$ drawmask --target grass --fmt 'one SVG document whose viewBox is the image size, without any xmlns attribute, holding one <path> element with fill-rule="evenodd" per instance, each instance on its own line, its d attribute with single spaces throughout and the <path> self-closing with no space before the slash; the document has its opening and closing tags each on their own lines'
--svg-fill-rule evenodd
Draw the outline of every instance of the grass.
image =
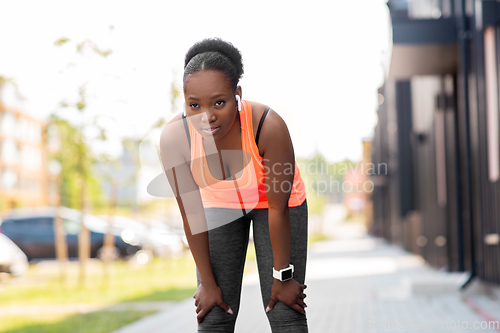
<svg viewBox="0 0 500 333">
<path fill-rule="evenodd" d="M 53 263 L 46 265 L 41 264 L 30 267 L 28 277 L 23 281 L 7 283 L 0 292 L 0 306 L 17 305 L 32 305 L 86 303 L 103 303 L 155 301 L 174 301 L 181 300 L 191 297 L 196 290 L 196 277 L 194 261 L 189 253 L 182 258 L 164 260 L 156 259 L 144 266 L 133 266 L 125 262 L 117 262 L 112 264 L 108 281 L 105 277 L 101 262 L 91 261 L 88 266 L 88 279 L 85 287 L 80 287 L 78 283 L 78 264 L 73 262 L 68 265 L 66 282 L 61 284 L 58 273 L 58 266 Z M 104 310 L 87 314 L 0 316 L 0 333 L 31 333 L 60 332 L 83 333 L 108 333 L 155 312 L 156 311 L 124 311 L 114 312 Z M 250 246 L 248 251 L 250 259 L 255 258 L 254 246 Z"/>
<path fill-rule="evenodd" d="M 132 265 L 126 262 L 117 262 L 110 265 L 108 278 L 105 277 L 102 263 L 98 261 L 89 261 L 86 284 L 83 288 L 78 282 L 78 265 L 75 261 L 68 263 L 66 270 L 67 274 L 65 282 L 61 283 L 57 264 L 53 262 L 48 262 L 30 267 L 26 280 L 9 282 L 0 286 L 0 306 L 19 305 L 40 305 L 82 303 L 109 304 L 122 302 L 161 301 L 177 301 L 191 297 L 196 290 L 196 279 L 194 259 L 187 253 L 183 258 L 163 260 L 156 259 L 144 266 Z M 108 333 L 157 311 L 109 311 L 103 310 L 85 314 L 69 314 L 6 316 L 0 316 L 0 332 L 21 333 L 69 332 L 74 333 Z"/>
<path fill-rule="evenodd" d="M 66 281 L 62 284 L 59 278 L 57 266 L 46 269 L 31 266 L 26 280 L 8 285 L 1 291 L 0 306 L 13 305 L 20 305 L 86 303 L 112 303 L 134 301 L 178 301 L 192 296 L 196 290 L 196 278 L 194 261 L 189 254 L 181 258 L 164 260 L 156 259 L 144 266 L 135 267 L 126 262 L 113 263 L 110 269 L 109 278 L 105 278 L 101 262 L 93 262 L 88 265 L 88 271 L 86 283 L 83 287 L 78 283 L 78 267 L 76 262 L 68 265 Z"/>
<path fill-rule="evenodd" d="M 108 333 L 133 322 L 141 318 L 156 312 L 154 311 L 124 311 L 118 312 L 103 311 L 99 312 L 94 312 L 86 314 L 64 315 L 11 316 L 4 317 L 0 317 L 0 333 L 51 333 L 55 332 L 76 333 Z"/>
</svg>

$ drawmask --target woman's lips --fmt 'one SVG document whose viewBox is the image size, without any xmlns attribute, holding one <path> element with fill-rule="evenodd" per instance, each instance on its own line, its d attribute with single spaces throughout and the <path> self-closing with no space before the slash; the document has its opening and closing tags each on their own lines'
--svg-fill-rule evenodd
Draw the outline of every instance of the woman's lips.
<svg viewBox="0 0 500 333">
<path fill-rule="evenodd" d="M 220 126 L 218 126 L 216 127 L 203 128 L 202 130 L 206 133 L 209 134 L 213 134 L 219 130 L 220 128 Z"/>
</svg>

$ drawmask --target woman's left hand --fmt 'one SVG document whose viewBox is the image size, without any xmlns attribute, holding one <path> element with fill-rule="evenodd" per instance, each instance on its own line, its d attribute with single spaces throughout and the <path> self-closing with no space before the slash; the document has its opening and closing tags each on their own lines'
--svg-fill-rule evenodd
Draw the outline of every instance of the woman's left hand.
<svg viewBox="0 0 500 333">
<path fill-rule="evenodd" d="M 266 309 L 266 313 L 272 310 L 276 302 L 280 301 L 299 312 L 305 315 L 305 307 L 307 307 L 303 300 L 306 296 L 303 291 L 307 286 L 299 283 L 293 278 L 286 281 L 280 281 L 275 279 L 272 287 L 271 298 L 270 302 Z"/>
</svg>

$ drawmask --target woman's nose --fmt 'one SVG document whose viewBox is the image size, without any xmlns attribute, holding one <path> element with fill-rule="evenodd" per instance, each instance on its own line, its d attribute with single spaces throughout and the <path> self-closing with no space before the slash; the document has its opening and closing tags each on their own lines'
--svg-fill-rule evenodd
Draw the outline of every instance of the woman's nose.
<svg viewBox="0 0 500 333">
<path fill-rule="evenodd" d="M 204 114 L 203 121 L 208 123 L 212 122 L 216 120 L 216 116 L 215 116 L 214 112 L 210 111 L 205 111 Z"/>
</svg>

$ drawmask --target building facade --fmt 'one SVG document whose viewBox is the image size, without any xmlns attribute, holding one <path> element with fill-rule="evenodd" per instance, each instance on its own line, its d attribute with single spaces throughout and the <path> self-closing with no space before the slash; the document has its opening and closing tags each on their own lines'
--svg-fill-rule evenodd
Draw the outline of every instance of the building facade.
<svg viewBox="0 0 500 333">
<path fill-rule="evenodd" d="M 378 111 L 379 120 L 375 132 L 372 157 L 374 163 L 388 163 L 387 174 L 375 175 L 380 180 L 373 193 L 374 219 L 371 232 L 403 246 L 408 250 L 419 254 L 433 266 L 451 271 L 464 271 L 487 282 L 500 284 L 500 163 L 499 110 L 500 2 L 493 0 L 390 0 L 388 4 L 393 28 L 393 48 L 389 74 L 384 84 L 378 91 L 385 98 Z"/>
<path fill-rule="evenodd" d="M 19 206 L 38 206 L 51 204 L 48 194 L 50 185 L 46 162 L 46 151 L 44 141 L 44 123 L 17 110 L 8 108 L 0 103 L 0 211 Z"/>
</svg>

